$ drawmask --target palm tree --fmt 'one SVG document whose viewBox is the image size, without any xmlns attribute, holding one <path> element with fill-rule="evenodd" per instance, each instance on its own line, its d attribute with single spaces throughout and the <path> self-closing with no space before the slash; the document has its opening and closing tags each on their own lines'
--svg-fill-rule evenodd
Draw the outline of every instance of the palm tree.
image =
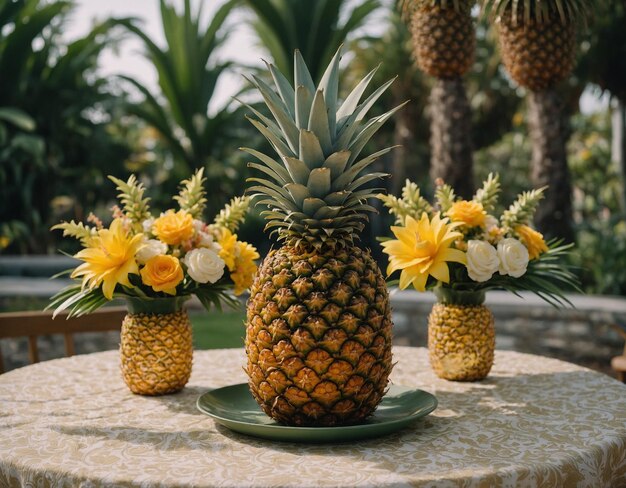
<svg viewBox="0 0 626 488">
<path fill-rule="evenodd" d="M 220 7 L 207 25 L 201 25 L 203 2 L 198 2 L 198 9 L 193 12 L 189 0 L 185 0 L 182 13 L 178 13 L 174 7 L 165 0 L 160 0 L 160 12 L 166 45 L 162 47 L 154 41 L 134 22 L 122 22 L 128 30 L 143 41 L 146 56 L 153 64 L 157 72 L 160 93 L 152 93 L 147 87 L 136 80 L 125 76 L 121 77 L 135 87 L 145 97 L 142 103 L 128 105 L 128 111 L 140 118 L 157 130 L 172 154 L 174 166 L 164 179 L 163 184 L 178 181 L 191 173 L 197 168 L 205 167 L 210 186 L 214 189 L 209 196 L 208 212 L 218 209 L 233 192 L 236 181 L 240 179 L 231 156 L 238 146 L 234 140 L 240 127 L 239 108 L 230 101 L 210 115 L 208 107 L 215 94 L 217 84 L 222 75 L 231 68 L 232 62 L 218 62 L 216 55 L 225 38 L 225 22 L 239 0 L 229 0 Z"/>
<path fill-rule="evenodd" d="M 440 178 L 452 186 L 459 195 L 468 198 L 473 194 L 473 147 L 471 139 L 471 113 L 462 76 L 473 66 L 475 43 L 475 32 L 471 11 L 475 0 L 404 0 L 403 9 L 413 34 L 415 59 L 421 70 L 437 79 L 431 91 L 430 102 L 431 133 L 430 137 L 431 153 L 431 164 L 430 173 L 433 180 Z"/>
<path fill-rule="evenodd" d="M 269 52 L 277 68 L 289 78 L 293 76 L 293 66 L 291 62 L 294 50 L 299 49 L 314 80 L 319 80 L 334 54 L 350 33 L 363 24 L 370 14 L 380 6 L 378 0 L 364 0 L 351 11 L 347 12 L 348 1 L 343 0 L 276 0 L 244 0 L 257 16 L 252 25 L 259 39 Z"/>
<path fill-rule="evenodd" d="M 568 136 L 567 120 L 558 87 L 559 83 L 569 76 L 574 66 L 576 50 L 576 25 L 585 20 L 594 0 L 556 0 L 552 2 L 537 0 L 484 0 L 484 9 L 497 24 L 501 56 L 507 70 L 515 82 L 528 89 L 528 117 L 532 146 L 531 177 L 534 187 L 548 186 L 544 199 L 541 203 L 535 217 L 535 222 L 540 231 L 550 237 L 559 237 L 571 242 L 574 238 L 572 223 L 571 183 L 566 154 L 566 143 Z"/>
</svg>

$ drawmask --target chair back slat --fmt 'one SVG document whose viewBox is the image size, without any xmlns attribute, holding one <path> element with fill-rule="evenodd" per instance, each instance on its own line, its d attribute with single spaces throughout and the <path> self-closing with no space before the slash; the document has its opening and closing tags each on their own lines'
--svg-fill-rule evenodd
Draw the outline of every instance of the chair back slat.
<svg viewBox="0 0 626 488">
<path fill-rule="evenodd" d="M 69 333 L 64 333 L 64 341 L 66 353 L 66 356 L 69 357 L 75 355 L 75 352 L 73 335 Z"/>
<path fill-rule="evenodd" d="M 39 358 L 37 342 L 37 336 L 31 335 L 29 336 L 28 337 L 28 345 L 30 361 L 33 364 L 39 362 Z"/>
<path fill-rule="evenodd" d="M 68 312 L 59 314 L 54 320 L 51 311 L 37 311 L 0 313 L 0 339 L 8 338 L 27 337 L 29 355 L 31 363 L 39 362 L 39 353 L 37 345 L 37 336 L 62 334 L 64 338 L 65 351 L 67 356 L 75 355 L 74 333 L 93 332 L 120 331 L 123 319 L 127 312 L 125 307 L 106 307 L 84 316 L 67 318 Z M 2 357 L 0 354 L 0 375 L 4 372 Z"/>
</svg>

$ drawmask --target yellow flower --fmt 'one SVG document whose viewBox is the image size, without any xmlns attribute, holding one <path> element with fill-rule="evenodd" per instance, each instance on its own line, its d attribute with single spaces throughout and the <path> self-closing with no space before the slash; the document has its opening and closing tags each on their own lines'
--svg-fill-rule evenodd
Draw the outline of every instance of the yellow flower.
<svg viewBox="0 0 626 488">
<path fill-rule="evenodd" d="M 242 293 L 251 286 L 257 270 L 255 260 L 260 257 L 255 247 L 245 242 L 237 241 L 238 256 L 235 261 L 235 267 L 231 274 L 231 277 L 235 285 L 234 292 L 236 296 Z"/>
<path fill-rule="evenodd" d="M 235 268 L 235 262 L 237 251 L 237 236 L 231 233 L 230 230 L 223 228 L 217 243 L 221 246 L 220 247 L 219 256 L 224 260 L 230 272 Z"/>
<path fill-rule="evenodd" d="M 513 229 L 528 250 L 530 260 L 536 259 L 544 252 L 548 251 L 548 247 L 544 239 L 542 234 L 525 225 L 520 225 Z"/>
<path fill-rule="evenodd" d="M 230 276 L 235 286 L 234 291 L 235 295 L 239 295 L 251 286 L 257 267 L 255 261 L 260 257 L 255 247 L 245 242 L 237 241 L 237 235 L 233 234 L 227 229 L 223 228 L 218 242 L 221 247 L 219 255 L 224 261 L 230 272 Z"/>
<path fill-rule="evenodd" d="M 400 282 L 400 288 L 405 289 L 411 284 L 419 291 L 424 291 L 429 274 L 441 282 L 450 283 L 449 269 L 446 262 L 466 263 L 466 255 L 461 251 L 450 247 L 455 240 L 461 238 L 462 234 L 453 230 L 459 224 L 449 224 L 447 219 L 443 219 L 437 214 L 430 221 L 427 214 L 423 213 L 419 222 L 409 216 L 406 218 L 405 227 L 391 227 L 392 232 L 399 239 L 383 242 L 384 252 L 390 256 L 389 266 L 387 270 L 388 276 L 394 272 L 401 269 Z"/>
<path fill-rule="evenodd" d="M 128 287 L 132 286 L 128 278 L 128 274 L 138 274 L 138 268 L 135 258 L 135 254 L 142 245 L 143 234 L 138 234 L 130 237 L 124 230 L 121 219 L 115 219 L 109 229 L 100 229 L 91 242 L 91 246 L 80 251 L 74 257 L 85 262 L 76 268 L 71 275 L 72 278 L 83 276 L 83 288 L 87 286 L 92 290 L 102 284 L 103 295 L 108 299 L 112 299 L 115 288 L 118 283 Z"/>
<path fill-rule="evenodd" d="M 178 258 L 168 255 L 157 255 L 147 261 L 145 266 L 140 270 L 142 281 L 145 285 L 151 286 L 154 291 L 162 291 L 171 295 L 176 295 L 176 286 L 184 279 L 183 271 Z"/>
<path fill-rule="evenodd" d="M 182 210 L 176 212 L 169 210 L 154 221 L 152 228 L 152 232 L 163 242 L 167 244 L 176 246 L 187 240 L 191 239 L 194 233 L 193 218 L 190 214 Z"/>
<path fill-rule="evenodd" d="M 447 212 L 447 215 L 452 222 L 459 222 L 468 227 L 475 227 L 479 226 L 481 227 L 485 225 L 486 212 L 481 204 L 473 201 L 460 200 L 454 203 Z"/>
</svg>

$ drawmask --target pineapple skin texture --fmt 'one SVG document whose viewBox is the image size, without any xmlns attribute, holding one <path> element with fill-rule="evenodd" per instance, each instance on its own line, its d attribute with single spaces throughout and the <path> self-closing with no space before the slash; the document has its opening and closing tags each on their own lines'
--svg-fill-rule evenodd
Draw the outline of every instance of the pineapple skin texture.
<svg viewBox="0 0 626 488">
<path fill-rule="evenodd" d="M 458 305 L 435 303 L 428 319 L 428 347 L 431 366 L 438 377 L 448 380 L 459 381 L 477 381 L 485 378 L 491 370 L 494 361 L 495 339 L 494 317 L 488 308 L 484 305 Z"/>
<path fill-rule="evenodd" d="M 186 310 L 173 313 L 157 314 L 127 314 L 122 324 L 120 352 L 123 379 L 133 393 L 143 395 L 162 395 L 177 392 L 185 386 L 191 376 L 193 349 L 191 324 Z"/>
<path fill-rule="evenodd" d="M 426 6 L 415 10 L 411 18 L 410 28 L 412 35 L 416 60 L 420 69 L 431 76 L 443 79 L 451 79 L 463 76 L 473 66 L 475 47 L 475 32 L 470 10 L 459 12 L 452 8 L 443 9 L 437 6 Z"/>
<path fill-rule="evenodd" d="M 568 77 L 574 67 L 576 48 L 575 44 L 576 38 L 575 29 L 572 23 L 563 24 L 556 18 L 550 20 L 540 24 L 532 20 L 526 24 L 519 21 L 517 25 L 513 25 L 510 15 L 503 16 L 498 26 L 498 32 L 499 46 L 503 62 L 512 79 L 520 85 L 534 91 L 540 91 L 551 87 Z"/>
<path fill-rule="evenodd" d="M 253 395 L 265 413 L 280 423 L 299 426 L 330 426 L 356 424 L 371 415 L 385 394 L 392 365 L 391 339 L 392 333 L 391 309 L 384 277 L 369 252 L 353 247 L 322 253 L 285 246 L 269 253 L 258 270 L 247 306 L 246 354 L 249 383 Z"/>
</svg>

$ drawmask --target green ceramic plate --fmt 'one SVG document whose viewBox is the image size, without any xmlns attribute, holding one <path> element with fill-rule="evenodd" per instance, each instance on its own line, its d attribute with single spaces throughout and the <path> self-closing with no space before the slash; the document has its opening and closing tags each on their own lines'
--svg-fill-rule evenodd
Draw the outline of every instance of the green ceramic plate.
<svg viewBox="0 0 626 488">
<path fill-rule="evenodd" d="M 392 385 L 373 415 L 364 424 L 342 427 L 293 427 L 280 425 L 265 415 L 250 393 L 248 385 L 243 383 L 212 390 L 200 396 L 196 404 L 200 411 L 210 416 L 218 423 L 236 432 L 272 440 L 313 443 L 328 442 L 344 442 L 381 436 L 401 429 L 415 420 L 432 412 L 437 406 L 437 399 L 430 393 L 417 389 L 401 386 Z"/>
</svg>

